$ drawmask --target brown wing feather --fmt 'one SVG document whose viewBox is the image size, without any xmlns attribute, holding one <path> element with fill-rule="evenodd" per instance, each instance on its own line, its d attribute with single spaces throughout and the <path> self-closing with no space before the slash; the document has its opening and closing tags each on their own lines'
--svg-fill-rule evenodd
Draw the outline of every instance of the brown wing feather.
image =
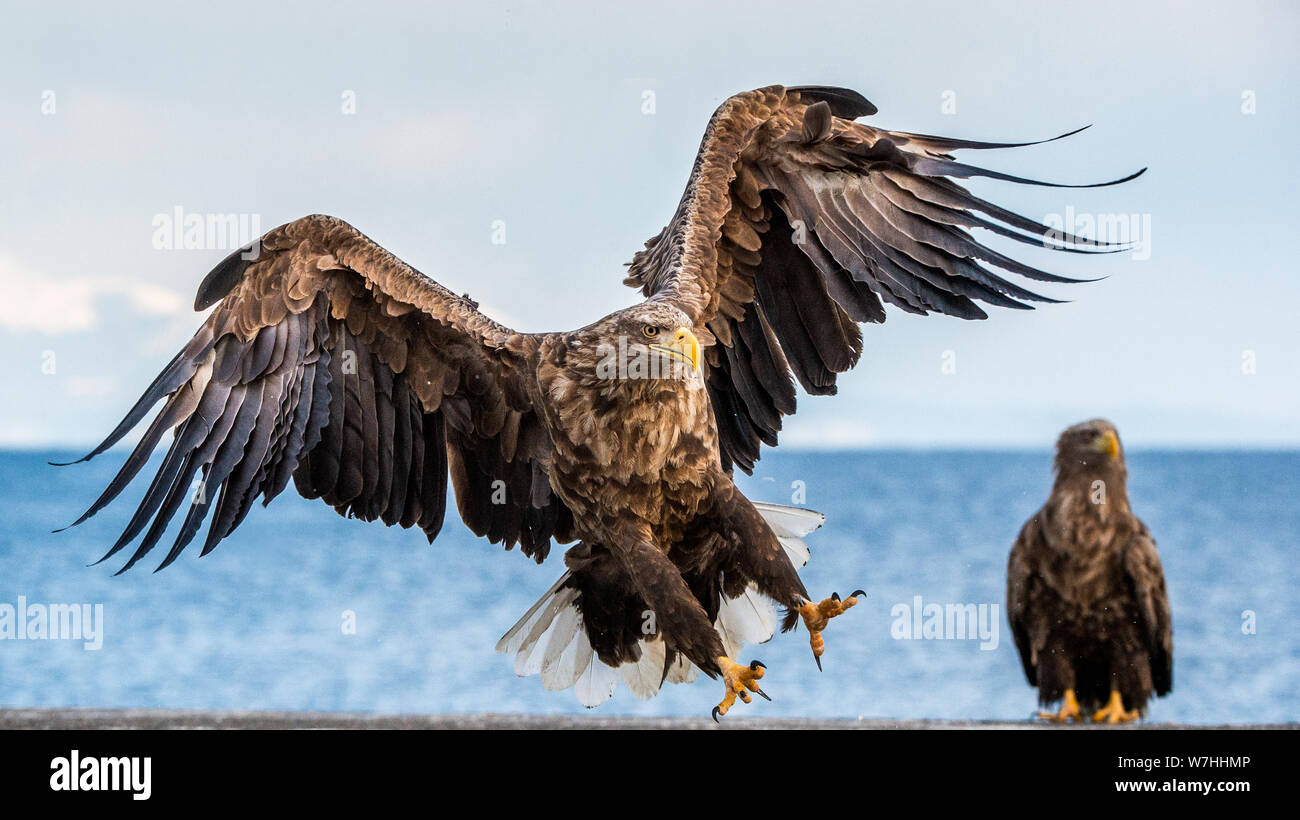
<svg viewBox="0 0 1300 820">
<path fill-rule="evenodd" d="M 1051 301 L 994 273 L 989 266 L 1040 281 L 1077 282 L 1038 270 L 979 244 L 966 230 L 978 226 L 1030 244 L 1078 252 L 1053 239 L 1076 240 L 973 196 L 946 177 L 984 176 L 1031 184 L 1045 184 L 955 162 L 945 151 L 1031 144 L 984 143 L 882 130 L 850 119 L 876 111 L 863 97 L 847 89 L 772 86 L 733 96 L 710 119 L 684 195 L 671 221 L 631 262 L 626 282 L 652 298 L 671 300 L 719 342 L 708 354 L 709 382 L 725 465 L 751 470 L 762 443 L 775 445 L 782 417 L 794 412 L 795 394 L 791 374 L 809 394 L 834 394 L 837 374 L 854 367 L 863 349 L 857 323 L 884 321 L 883 302 L 916 314 L 941 313 L 971 319 L 987 317 L 976 302 L 1025 309 L 1028 301 Z"/>
<path fill-rule="evenodd" d="M 1157 695 L 1164 696 L 1172 690 L 1173 639 L 1171 611 L 1161 562 L 1153 540 L 1144 525 L 1127 546 L 1123 559 L 1124 571 L 1139 614 L 1141 635 L 1145 641 L 1151 668 L 1153 685 Z"/>
<path fill-rule="evenodd" d="M 116 444 L 161 399 L 165 405 L 115 478 L 77 524 L 109 504 L 137 474 L 168 429 L 176 436 L 135 515 L 105 559 L 148 530 L 123 571 L 153 549 L 182 503 L 190 504 L 175 542 L 159 568 L 173 561 L 210 517 L 205 553 L 236 528 L 260 496 L 266 504 L 292 480 L 303 497 L 322 499 L 342 515 L 421 528 L 432 541 L 443 524 L 449 461 L 461 515 L 472 530 L 542 561 L 553 538 L 570 540 L 571 517 L 543 480 L 551 446 L 530 401 L 528 358 L 535 342 L 492 321 L 472 304 L 424 276 L 339 219 L 312 215 L 280 227 L 221 263 L 201 285 L 195 307 L 217 306 L 185 349 L 178 354 L 107 439 L 82 461 Z M 502 500 L 497 480 L 506 482 Z"/>
<path fill-rule="evenodd" d="M 1037 657 L 1043 646 L 1044 635 L 1040 627 L 1043 613 L 1035 611 L 1036 591 L 1042 583 L 1032 569 L 1033 563 L 1029 553 L 1043 549 L 1040 519 L 1035 515 L 1023 526 L 1011 551 L 1008 563 L 1007 578 L 1007 612 L 1014 639 L 1027 680 L 1033 686 L 1038 685 L 1037 666 Z"/>
</svg>

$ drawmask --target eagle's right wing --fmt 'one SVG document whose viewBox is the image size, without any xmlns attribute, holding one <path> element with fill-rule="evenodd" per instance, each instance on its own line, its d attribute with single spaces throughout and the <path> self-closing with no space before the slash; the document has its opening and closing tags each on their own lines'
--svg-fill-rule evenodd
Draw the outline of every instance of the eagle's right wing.
<svg viewBox="0 0 1300 820">
<path fill-rule="evenodd" d="M 174 429 L 175 437 L 139 508 L 105 559 L 148 529 L 123 572 L 154 548 L 182 503 L 189 505 L 178 535 L 159 569 L 173 562 L 211 513 L 203 554 L 236 529 L 259 496 L 268 504 L 292 479 L 302 496 L 322 499 L 342 515 L 422 528 L 431 542 L 443 524 L 449 470 L 461 515 L 471 530 L 542 561 L 553 538 L 569 541 L 572 515 L 551 492 L 546 469 L 552 445 L 530 400 L 528 360 L 536 341 L 493 322 L 472 303 L 427 278 L 339 219 L 316 215 L 289 222 L 224 260 L 201 284 L 195 310 L 220 302 L 194 337 L 157 378 L 114 431 L 84 461 L 113 446 L 162 399 L 165 403 L 115 478 L 77 524 L 109 504 L 139 472 L 166 432 Z"/>
<path fill-rule="evenodd" d="M 1114 251 L 1116 246 L 1080 248 L 1081 240 L 976 197 L 952 180 L 979 176 L 1025 184 L 1069 187 L 1020 178 L 956 161 L 952 150 L 1014 147 L 1007 143 L 989 143 L 892 131 L 854 121 L 877 110 L 857 93 L 839 88 L 773 86 L 732 96 L 718 108 L 709 123 L 685 191 L 669 224 L 633 257 L 626 282 L 650 298 L 672 302 L 718 342 L 706 348 L 707 376 L 724 466 L 751 471 L 763 443 L 775 447 L 783 416 L 794 414 L 796 396 L 791 373 L 811 396 L 834 394 L 837 375 L 855 366 L 863 349 L 858 323 L 885 321 L 884 302 L 914 314 L 940 313 L 972 320 L 987 317 L 979 303 L 1016 308 L 1047 299 L 994 271 L 1043 282 L 1078 281 L 1039 270 L 982 244 L 968 230 L 976 227 L 1028 244 L 1067 252 Z"/>
</svg>

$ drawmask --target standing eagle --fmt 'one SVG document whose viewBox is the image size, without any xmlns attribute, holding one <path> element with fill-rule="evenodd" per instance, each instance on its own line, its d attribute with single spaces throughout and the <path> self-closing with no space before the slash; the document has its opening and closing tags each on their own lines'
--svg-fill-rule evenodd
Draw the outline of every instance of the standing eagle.
<svg viewBox="0 0 1300 820">
<path fill-rule="evenodd" d="M 714 718 L 759 689 L 764 666 L 732 661 L 743 645 L 772 637 L 781 605 L 784 631 L 804 620 L 819 667 L 824 627 L 862 594 L 812 601 L 795 571 L 809 556 L 799 537 L 822 523 L 819 513 L 750 503 L 733 484 L 733 469 L 751 471 L 762 442 L 773 447 L 784 416 L 795 412 L 795 381 L 814 396 L 835 393 L 837 375 L 855 366 L 863 349 L 858 323 L 884 321 L 884 302 L 911 313 L 986 318 L 977 302 L 1017 309 L 1045 299 L 992 271 L 988 265 L 1037 281 L 1075 282 L 1020 263 L 977 242 L 966 230 L 976 226 L 1029 244 L 1079 252 L 1079 241 L 974 196 L 948 178 L 977 176 L 1046 185 L 957 162 L 949 150 L 1011 147 L 883 130 L 853 121 L 877 109 L 856 92 L 835 88 L 770 86 L 726 99 L 710 120 L 681 202 L 668 225 L 634 256 L 626 279 L 646 300 L 570 332 L 522 333 L 503 326 L 338 219 L 316 214 L 282 225 L 220 263 L 199 286 L 195 310 L 217 307 L 91 457 L 112 446 L 160 400 L 165 402 L 119 473 L 78 523 L 110 503 L 136 475 L 167 430 L 175 437 L 145 497 L 106 559 L 144 533 L 123 571 L 150 553 L 183 503 L 189 505 L 160 569 L 173 562 L 209 518 L 203 555 L 234 531 L 259 497 L 265 505 L 292 481 L 304 497 L 322 499 L 342 515 L 420 528 L 431 541 L 443 525 L 448 474 L 468 529 L 541 562 L 555 543 L 579 542 L 563 556 L 568 571 L 500 642 L 520 673 L 539 673 L 549 690 L 574 686 L 585 706 L 607 700 L 620 677 L 641 697 L 701 672 L 726 684 Z"/>
<path fill-rule="evenodd" d="M 1132 513 L 1126 489 L 1127 471 L 1116 427 L 1101 419 L 1079 423 L 1060 434 L 1055 461 L 1056 479 L 1049 501 L 1025 523 L 1010 553 L 1007 583 L 1007 612 L 1029 684 L 1037 686 L 1041 705 L 1063 701 L 1060 711 L 1039 716 L 1059 722 L 1091 715 L 1093 720 L 1117 723 L 1138 719 L 1153 692 L 1164 697 L 1172 688 L 1172 619 L 1161 562 L 1148 528 Z"/>
</svg>

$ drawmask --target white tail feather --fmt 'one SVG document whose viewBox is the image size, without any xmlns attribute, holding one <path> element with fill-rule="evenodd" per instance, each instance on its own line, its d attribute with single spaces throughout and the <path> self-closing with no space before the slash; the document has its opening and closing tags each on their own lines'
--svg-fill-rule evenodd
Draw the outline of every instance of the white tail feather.
<svg viewBox="0 0 1300 820">
<path fill-rule="evenodd" d="M 715 625 L 728 656 L 734 658 L 745 644 L 761 644 L 771 639 L 775 633 L 777 622 L 776 605 L 772 600 L 762 595 L 752 583 L 739 597 L 723 599 Z"/>
<path fill-rule="evenodd" d="M 545 616 L 539 615 L 544 607 L 551 608 L 547 605 L 555 603 L 552 599 L 570 577 L 571 573 L 566 571 L 542 596 L 505 634 L 498 642 L 494 650 L 500 653 L 515 654 L 521 650 L 525 639 L 534 625 Z M 549 617 L 545 619 L 549 626 L 549 620 L 554 617 L 555 612 L 551 612 Z"/>
<path fill-rule="evenodd" d="M 684 656 L 678 655 L 665 677 L 665 681 L 672 684 L 693 683 L 698 677 L 701 671 Z"/>
<path fill-rule="evenodd" d="M 595 708 L 613 696 L 619 675 L 618 671 L 600 661 L 593 652 L 586 668 L 575 684 L 575 692 L 580 703 L 587 708 Z M 582 634 L 585 642 L 585 633 Z"/>
<path fill-rule="evenodd" d="M 655 635 L 655 638 L 638 641 L 641 654 L 639 662 L 623 664 L 619 671 L 624 682 L 635 697 L 646 701 L 658 693 L 664 673 L 664 665 L 666 653 L 666 647 L 662 639 Z"/>
<path fill-rule="evenodd" d="M 561 690 L 573 685 L 590 659 L 591 648 L 585 634 L 579 631 L 581 616 L 575 607 L 569 606 L 564 608 L 557 616 L 550 634 L 542 661 L 540 673 L 545 688 L 552 691 Z"/>
<path fill-rule="evenodd" d="M 772 529 L 796 568 L 804 567 L 810 559 L 810 550 L 801 538 L 819 528 L 825 522 L 825 515 L 815 511 L 799 508 L 760 502 L 751 502 L 760 515 Z"/>
<path fill-rule="evenodd" d="M 566 571 L 497 643 L 495 651 L 515 655 L 515 673 L 521 676 L 539 674 L 548 691 L 573 687 L 580 703 L 591 709 L 611 698 L 620 678 L 636 698 L 649 699 L 658 693 L 662 683 L 691 683 L 699 676 L 701 670 L 680 654 L 664 674 L 666 648 L 661 636 L 650 636 L 639 641 L 640 659 L 614 668 L 602 662 L 592 648 L 576 604 L 577 590 L 564 586 L 572 574 Z M 728 656 L 735 658 L 746 644 L 762 644 L 774 636 L 778 620 L 775 603 L 750 585 L 736 598 L 723 598 L 715 625 Z M 814 511 L 754 501 L 754 507 L 773 530 L 795 567 L 805 566 L 811 553 L 801 538 L 824 524 L 825 516 Z"/>
</svg>

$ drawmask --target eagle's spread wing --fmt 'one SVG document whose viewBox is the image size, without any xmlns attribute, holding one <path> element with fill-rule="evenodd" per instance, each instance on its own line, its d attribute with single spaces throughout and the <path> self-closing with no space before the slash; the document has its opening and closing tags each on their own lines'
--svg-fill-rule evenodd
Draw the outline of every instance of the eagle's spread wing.
<svg viewBox="0 0 1300 820">
<path fill-rule="evenodd" d="M 77 524 L 110 503 L 142 468 L 166 431 L 176 435 L 142 503 L 106 559 L 148 529 L 124 571 L 153 549 L 182 503 L 189 507 L 175 542 L 159 568 L 175 560 L 211 512 L 204 554 L 240 524 L 259 495 L 268 504 L 292 479 L 302 496 L 322 499 L 343 515 L 421 528 L 432 541 L 442 526 L 449 469 L 462 517 L 471 530 L 542 561 L 552 538 L 570 540 L 571 515 L 551 491 L 545 469 L 551 444 L 531 405 L 523 364 L 532 341 L 490 320 L 467 298 L 457 296 L 399 260 L 346 223 L 328 216 L 310 216 L 277 228 L 219 265 L 200 286 L 196 310 L 220 302 L 190 343 L 169 364 L 108 438 L 82 461 L 105 451 L 136 426 L 160 399 L 166 402 L 116 477 Z"/>
<path fill-rule="evenodd" d="M 978 243 L 965 229 L 979 227 L 1034 245 L 1079 252 L 1078 239 L 977 198 L 947 178 L 981 176 L 1036 185 L 1049 185 L 955 162 L 947 152 L 964 148 L 1001 148 L 1030 143 L 985 143 L 888 131 L 852 121 L 877 110 L 866 99 L 846 89 L 774 86 L 730 97 L 715 113 L 708 126 L 686 190 L 671 223 L 633 258 L 626 282 L 652 297 L 672 300 L 719 341 L 708 351 L 709 383 L 725 465 L 751 470 L 761 442 L 775 446 L 782 417 L 796 410 L 790 371 L 809 394 L 834 394 L 836 374 L 854 367 L 862 350 L 857 323 L 884 321 L 883 301 L 913 313 L 937 312 L 972 319 L 987 316 L 975 302 L 1026 309 L 1025 301 L 1050 301 L 992 272 L 984 263 L 1038 281 L 1075 282 L 1025 265 Z"/>
<path fill-rule="evenodd" d="M 1159 696 L 1167 695 L 1172 689 L 1173 639 L 1171 613 L 1162 566 L 1155 544 L 1146 528 L 1142 526 L 1140 531 L 1133 537 L 1124 553 L 1123 564 L 1125 578 L 1139 617 L 1139 634 L 1144 639 L 1150 662 L 1153 687 Z"/>
</svg>

